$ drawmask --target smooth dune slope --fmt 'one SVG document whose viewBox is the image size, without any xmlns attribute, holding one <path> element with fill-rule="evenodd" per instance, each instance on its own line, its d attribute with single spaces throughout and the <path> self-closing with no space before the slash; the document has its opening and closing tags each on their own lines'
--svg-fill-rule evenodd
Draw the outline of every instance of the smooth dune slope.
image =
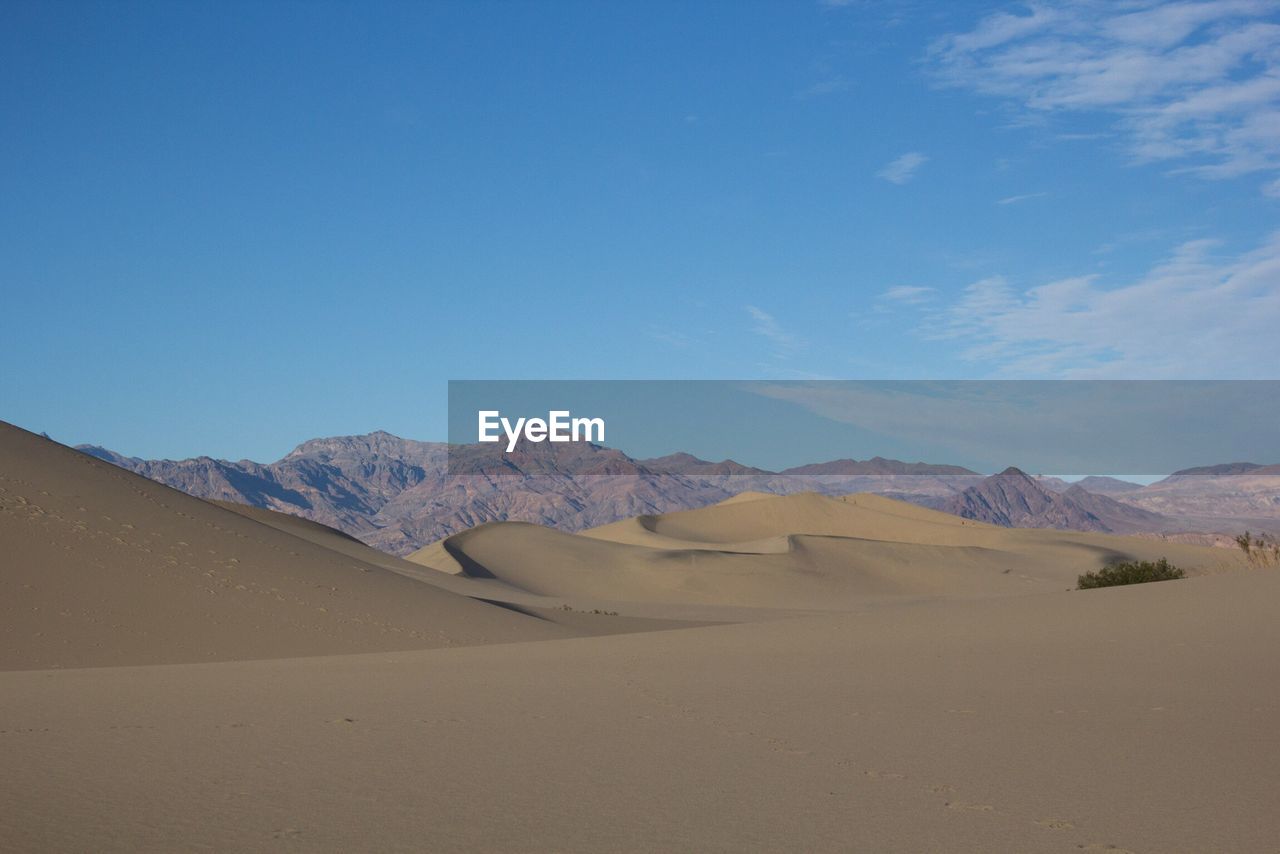
<svg viewBox="0 0 1280 854">
<path fill-rule="evenodd" d="M 429 567 L 441 572 L 458 575 L 464 572 L 462 565 L 457 561 L 445 546 L 443 539 L 429 544 L 407 555 L 406 560 L 422 566 Z"/>
<path fill-rule="evenodd" d="M 0 740 L 0 849 L 17 851 L 422 851 L 685 851 L 1208 852 L 1271 852 L 1280 836 L 1280 749 L 1273 732 L 1280 699 L 1279 572 L 1246 572 L 1135 587 L 911 606 L 674 632 L 393 654 L 165 667 L 0 674 L 4 711 Z"/>
<path fill-rule="evenodd" d="M 360 540 L 331 526 L 306 518 L 277 511 L 267 508 L 216 499 L 205 499 L 214 505 L 270 526 L 309 540 L 331 547 L 343 542 L 365 546 Z M 368 552 L 376 551 L 370 547 L 364 546 Z"/>
<path fill-rule="evenodd" d="M 427 570 L 424 564 L 411 564 L 401 558 L 374 548 L 335 528 L 298 516 L 265 508 L 212 499 L 212 504 L 315 544 L 329 551 L 357 559 L 362 563 L 376 565 L 400 574 L 423 580 L 434 581 L 438 573 Z"/>
<path fill-rule="evenodd" d="M 1053 591 L 1073 587 L 1079 575 L 1115 560 L 1168 558 L 1193 572 L 1209 572 L 1237 565 L 1241 559 L 1231 551 L 1141 539 L 1048 530 L 1016 530 L 983 524 L 878 496 L 858 495 L 837 499 L 806 493 L 787 496 L 756 497 L 673 514 L 643 517 L 574 535 L 527 523 L 490 523 L 453 536 L 417 552 L 416 561 L 467 577 L 493 579 L 538 595 L 589 597 L 605 601 L 687 603 L 764 608 L 848 610 L 890 597 L 977 597 Z"/>
<path fill-rule="evenodd" d="M 780 496 L 751 495 L 743 501 L 727 501 L 699 509 L 638 517 L 584 531 L 585 536 L 644 545 L 699 544 L 717 548 L 728 548 L 766 538 L 799 534 L 870 538 L 918 543 L 953 544 L 965 541 L 970 529 L 995 527 L 868 493 L 837 498 L 806 492 Z"/>
<path fill-rule="evenodd" d="M 381 651 L 563 637 L 572 632 L 541 620 L 457 595 L 395 573 L 357 555 L 344 553 L 184 494 L 15 427 L 0 422 L 0 658 L 0 669 L 171 663 Z"/>
</svg>

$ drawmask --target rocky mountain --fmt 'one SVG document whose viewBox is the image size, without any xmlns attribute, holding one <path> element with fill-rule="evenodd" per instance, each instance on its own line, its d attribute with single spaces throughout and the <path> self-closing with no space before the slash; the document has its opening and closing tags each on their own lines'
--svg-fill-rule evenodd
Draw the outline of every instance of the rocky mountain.
<svg viewBox="0 0 1280 854">
<path fill-rule="evenodd" d="M 1170 476 L 1169 480 L 1191 476 L 1210 476 L 1257 474 L 1280 474 L 1280 465 L 1265 465 L 1247 462 L 1237 462 L 1232 463 L 1193 467 L 1177 471 Z"/>
<path fill-rule="evenodd" d="M 1151 533 L 1170 531 L 1180 527 L 1177 521 L 1153 512 L 1122 502 L 1102 493 L 1090 491 L 1077 482 L 1059 496 L 1102 523 L 1107 531 L 1120 534 L 1144 532 Z"/>
<path fill-rule="evenodd" d="M 1152 512 L 1185 520 L 1192 529 L 1241 531 L 1247 528 L 1280 533 L 1280 465 L 1263 465 L 1248 463 L 1233 463 L 1220 466 L 1207 466 L 1184 470 L 1143 488 L 1117 496 L 1126 503 Z"/>
<path fill-rule="evenodd" d="M 1089 476 L 1081 479 L 1075 485 L 1095 494 L 1112 495 L 1126 493 L 1141 489 L 1143 485 L 1113 477 L 1105 476 Z"/>
<path fill-rule="evenodd" d="M 728 458 L 720 462 L 710 462 L 687 453 L 680 452 L 662 457 L 642 460 L 640 464 L 648 470 L 657 473 L 693 474 L 704 475 L 766 475 L 772 473 L 762 469 L 744 465 Z"/>
<path fill-rule="evenodd" d="M 1042 475 L 1037 475 L 1032 478 L 1039 486 L 1051 492 L 1060 493 L 1064 492 L 1071 487 L 1071 483 L 1058 477 Z"/>
<path fill-rule="evenodd" d="M 1104 532 L 1110 530 L 1103 521 L 1070 499 L 1043 487 L 1019 469 L 1012 467 L 988 478 L 939 504 L 938 509 L 967 518 L 1008 527 L 1053 528 Z"/>
<path fill-rule="evenodd" d="M 963 517 L 1009 527 L 1048 528 L 1113 533 L 1159 532 L 1178 527 L 1177 523 L 1158 514 L 1088 491 L 1078 484 L 1070 486 L 1062 492 L 1056 492 L 1016 468 L 1012 467 L 936 505 L 940 509 Z"/>
<path fill-rule="evenodd" d="M 1073 483 L 1054 476 L 1038 475 L 1032 477 L 1038 485 L 1052 492 L 1064 493 L 1075 484 L 1092 493 L 1108 495 L 1117 495 L 1141 489 L 1143 485 L 1107 476 L 1087 476 Z"/>
<path fill-rule="evenodd" d="M 444 445 L 403 439 L 381 431 L 361 436 L 339 437 L 306 441 L 276 463 L 262 464 L 247 460 L 233 462 L 203 457 L 179 461 L 163 460 L 150 461 L 120 455 L 97 446 L 78 446 L 79 450 L 201 498 L 238 502 L 300 515 L 364 538 L 381 527 L 373 520 L 389 500 L 427 480 L 428 473 L 444 467 Z"/>
</svg>

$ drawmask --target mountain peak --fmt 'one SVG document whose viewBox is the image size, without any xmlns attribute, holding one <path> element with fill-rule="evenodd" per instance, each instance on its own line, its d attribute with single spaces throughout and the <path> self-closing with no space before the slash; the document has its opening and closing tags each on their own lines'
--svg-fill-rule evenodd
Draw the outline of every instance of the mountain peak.
<svg viewBox="0 0 1280 854">
<path fill-rule="evenodd" d="M 340 436 L 315 438 L 302 442 L 286 455 L 284 460 L 305 456 L 315 456 L 323 458 L 338 454 L 377 452 L 397 454 L 404 454 L 407 448 L 422 448 L 431 444 L 403 438 L 382 430 L 377 430 L 370 433 Z"/>
<path fill-rule="evenodd" d="M 1075 530 L 1108 531 L 1109 527 L 1088 509 L 1067 495 L 1060 495 L 1044 488 L 1016 467 L 1011 466 L 1000 473 L 989 477 L 947 500 L 939 509 L 964 517 L 1007 527 L 1042 527 Z"/>
</svg>

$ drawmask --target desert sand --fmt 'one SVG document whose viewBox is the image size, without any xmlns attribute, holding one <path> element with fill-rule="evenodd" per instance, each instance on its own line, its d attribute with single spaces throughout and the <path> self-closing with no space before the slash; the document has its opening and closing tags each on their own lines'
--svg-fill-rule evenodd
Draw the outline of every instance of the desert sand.
<svg viewBox="0 0 1280 854">
<path fill-rule="evenodd" d="M 1280 742 L 1273 730 L 1280 703 L 1280 571 L 1245 568 L 1235 551 L 1147 539 L 987 526 L 878 497 L 742 496 L 704 509 L 629 520 L 575 535 L 520 523 L 491 523 L 448 538 L 400 561 L 310 521 L 194 499 L 8 425 L 0 425 L 0 791 L 0 851 L 358 850 L 639 851 L 1273 851 L 1280 836 Z M 1189 571 L 1186 580 L 1089 591 L 1074 591 L 1076 575 L 1115 559 L 1164 557 Z"/>
</svg>

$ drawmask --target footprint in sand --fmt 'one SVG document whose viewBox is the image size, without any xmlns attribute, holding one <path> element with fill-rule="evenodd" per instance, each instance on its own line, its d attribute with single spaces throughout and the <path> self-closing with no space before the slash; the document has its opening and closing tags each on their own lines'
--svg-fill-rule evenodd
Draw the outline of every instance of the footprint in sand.
<svg viewBox="0 0 1280 854">
<path fill-rule="evenodd" d="M 1074 828 L 1074 825 L 1070 822 L 1062 819 L 1044 818 L 1036 821 L 1037 824 L 1048 829 L 1057 830 L 1065 830 Z"/>
</svg>

